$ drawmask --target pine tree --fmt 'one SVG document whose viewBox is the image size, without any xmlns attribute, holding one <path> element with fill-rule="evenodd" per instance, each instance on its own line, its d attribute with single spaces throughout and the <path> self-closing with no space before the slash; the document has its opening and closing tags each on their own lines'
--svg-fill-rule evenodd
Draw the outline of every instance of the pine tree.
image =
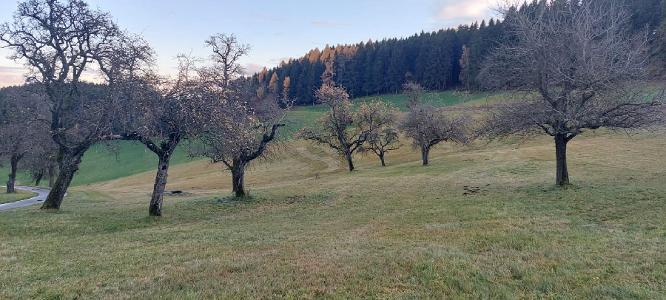
<svg viewBox="0 0 666 300">
<path fill-rule="evenodd" d="M 328 78 L 345 88 L 352 97 L 395 92 L 399 90 L 409 74 L 409 81 L 415 81 L 432 90 L 452 89 L 460 87 L 470 90 L 477 90 L 482 86 L 477 78 L 487 56 L 500 44 L 515 40 L 504 24 L 519 12 L 530 14 L 535 14 L 551 0 L 531 0 L 518 7 L 510 7 L 503 21 L 492 19 L 459 26 L 455 29 L 440 30 L 435 32 L 422 32 L 406 38 L 362 42 L 354 45 L 325 46 L 322 50 L 315 48 L 299 59 L 292 59 L 271 70 L 263 70 L 253 77 L 269 89 L 275 87 L 278 94 L 284 94 L 284 82 L 281 78 L 291 77 L 288 92 L 297 105 L 313 104 L 314 100 L 314 91 Z M 632 30 L 649 30 L 654 37 L 652 47 L 655 69 L 666 74 L 666 26 L 662 20 L 666 12 L 662 12 L 665 0 L 622 0 L 624 5 L 632 15 Z M 552 0 L 555 6 L 578 5 L 570 0 Z M 274 74 L 277 74 L 277 82 L 272 84 Z M 328 67 L 327 62 L 334 62 L 333 67 Z M 322 77 L 325 72 L 330 75 Z"/>
<path fill-rule="evenodd" d="M 279 90 L 278 88 L 279 80 L 278 76 L 276 72 L 275 71 L 272 75 L 268 85 L 268 89 L 271 94 L 277 95 Z"/>
<path fill-rule="evenodd" d="M 470 90 L 472 84 L 472 80 L 470 68 L 470 48 L 464 45 L 462 52 L 462 56 L 460 60 L 460 66 L 461 70 L 460 75 L 460 79 L 463 85 L 466 90 Z"/>
<path fill-rule="evenodd" d="M 283 85 L 282 96 L 284 100 L 288 100 L 291 99 L 290 93 L 291 91 L 291 78 L 288 76 L 286 76 L 283 82 Z"/>
<path fill-rule="evenodd" d="M 655 44 L 656 53 L 655 57 L 657 72 L 661 74 L 662 76 L 666 76 L 666 0 L 662 0 L 661 5 L 661 17 L 659 30 L 657 32 L 657 40 Z"/>
</svg>

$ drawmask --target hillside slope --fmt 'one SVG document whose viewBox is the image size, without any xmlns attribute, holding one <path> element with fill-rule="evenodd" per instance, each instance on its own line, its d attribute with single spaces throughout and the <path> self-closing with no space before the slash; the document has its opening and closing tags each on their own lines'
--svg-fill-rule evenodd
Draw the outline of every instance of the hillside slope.
<svg viewBox="0 0 666 300">
<path fill-rule="evenodd" d="M 163 297 L 186 298 L 438 298 L 444 295 L 454 298 L 662 298 L 665 294 L 666 200 L 665 170 L 666 130 L 631 137 L 606 132 L 590 133 L 572 141 L 569 157 L 574 187 L 564 190 L 553 188 L 553 151 L 550 139 L 518 140 L 464 147 L 445 145 L 433 152 L 430 167 L 420 167 L 417 154 L 407 146 L 388 157 L 389 167 L 382 168 L 373 157 L 362 157 L 355 173 L 344 172 L 331 152 L 301 141 L 287 142 L 279 159 L 260 162 L 249 169 L 247 184 L 253 199 L 244 203 L 228 200 L 230 176 L 219 167 L 198 160 L 173 167 L 168 188 L 186 191 L 185 197 L 167 196 L 162 219 L 147 218 L 147 208 L 153 173 L 149 172 L 73 189 L 59 213 L 46 213 L 30 208 L 4 213 L 0 219 L 0 298 L 72 298 L 83 295 L 93 298 Z M 57 281 L 42 280 L 57 277 Z"/>
<path fill-rule="evenodd" d="M 152 171 L 157 165 L 157 157 L 138 142 L 121 141 L 95 145 L 85 155 L 79 171 L 74 178 L 73 186 L 83 185 L 121 178 L 148 171 Z M 468 93 L 451 91 L 427 93 L 423 100 L 436 106 L 446 106 L 467 103 L 471 105 L 495 101 L 503 96 L 499 94 L 477 93 Z M 321 105 L 316 106 L 296 107 L 289 112 L 285 121 L 288 127 L 281 131 L 282 140 L 290 139 L 296 131 L 305 126 L 313 125 L 326 109 Z M 406 110 L 407 99 L 404 95 L 395 94 L 355 99 L 355 103 L 371 99 L 380 99 L 392 103 L 402 110 Z M 172 164 L 176 165 L 198 159 L 189 158 L 185 149 L 185 142 L 177 150 L 175 156 L 172 160 Z M 18 180 L 20 184 L 30 184 L 30 178 L 25 174 L 21 174 Z M 0 174 L 7 174 L 9 170 L 0 167 Z"/>
</svg>

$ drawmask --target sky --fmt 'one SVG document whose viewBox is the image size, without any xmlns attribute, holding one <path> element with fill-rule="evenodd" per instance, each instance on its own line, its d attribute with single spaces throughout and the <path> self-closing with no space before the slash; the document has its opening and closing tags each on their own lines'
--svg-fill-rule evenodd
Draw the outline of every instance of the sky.
<svg viewBox="0 0 666 300">
<path fill-rule="evenodd" d="M 291 57 L 300 57 L 311 49 L 328 45 L 357 43 L 363 41 L 397 37 L 406 37 L 422 31 L 431 31 L 469 23 L 494 16 L 499 0 L 338 0 L 332 1 L 300 0 L 87 0 L 91 7 L 110 12 L 119 26 L 133 33 L 142 35 L 157 52 L 157 68 L 161 74 L 174 74 L 177 65 L 175 59 L 180 53 L 201 57 L 207 56 L 209 52 L 204 46 L 204 40 L 216 33 L 235 34 L 239 40 L 250 45 L 252 51 L 241 61 L 248 73 L 253 73 L 265 66 L 270 68 Z M 26 70 L 21 63 L 7 59 L 11 52 L 7 49 L 0 49 L 0 87 L 23 82 Z M 0 0 L 0 23 L 11 21 L 18 1 L 14 0 Z"/>
</svg>

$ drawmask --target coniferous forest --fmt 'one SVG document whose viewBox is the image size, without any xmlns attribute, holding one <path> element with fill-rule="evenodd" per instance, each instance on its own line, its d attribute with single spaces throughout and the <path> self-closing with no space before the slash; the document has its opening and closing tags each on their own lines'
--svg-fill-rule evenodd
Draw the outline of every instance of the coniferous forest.
<svg viewBox="0 0 666 300">
<path fill-rule="evenodd" d="M 271 90 L 294 100 L 296 105 L 306 105 L 315 103 L 314 91 L 321 86 L 323 72 L 331 73 L 335 82 L 346 88 L 352 97 L 356 97 L 399 92 L 406 81 L 416 81 L 428 90 L 448 90 L 452 89 L 479 90 L 485 89 L 476 78 L 486 56 L 497 45 L 510 39 L 502 20 L 490 19 L 468 25 L 462 25 L 457 28 L 445 29 L 433 32 L 422 32 L 406 38 L 392 38 L 379 41 L 369 41 L 351 45 L 326 46 L 322 49 L 313 49 L 302 57 L 284 62 L 278 67 L 262 71 L 254 75 L 254 79 Z M 666 68 L 666 24 L 663 20 L 666 13 L 666 0 L 625 0 L 626 9 L 631 15 L 633 30 L 644 31 L 651 36 L 653 56 L 653 75 L 662 77 Z M 510 9 L 522 12 L 536 11 L 539 1 L 535 0 L 520 7 Z"/>
</svg>

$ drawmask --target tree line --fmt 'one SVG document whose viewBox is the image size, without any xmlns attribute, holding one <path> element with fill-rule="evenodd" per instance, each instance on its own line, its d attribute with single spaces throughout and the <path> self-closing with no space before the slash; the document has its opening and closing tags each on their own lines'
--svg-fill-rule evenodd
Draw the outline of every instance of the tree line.
<svg viewBox="0 0 666 300">
<path fill-rule="evenodd" d="M 215 34 L 204 42 L 211 52 L 208 58 L 179 57 L 179 73 L 173 77 L 162 77 L 152 70 L 154 51 L 142 38 L 120 29 L 107 13 L 89 8 L 82 0 L 27 0 L 20 3 L 13 22 L 0 25 L 0 43 L 14 51 L 13 59 L 25 62 L 32 72 L 26 85 L 0 90 L 0 158 L 11 165 L 7 192 L 13 192 L 19 163 L 39 181 L 45 175 L 55 179 L 42 209 L 59 209 L 84 155 L 93 145 L 112 140 L 136 140 L 155 154 L 158 162 L 153 191 L 149 203 L 149 215 L 160 217 L 171 157 L 176 149 L 185 142 L 190 155 L 209 158 L 232 173 L 232 192 L 237 197 L 245 197 L 244 176 L 248 165 L 268 152 L 293 101 L 288 90 L 279 89 L 279 80 L 261 81 L 254 77 L 243 77 L 238 61 L 250 49 L 233 35 Z M 506 9 L 501 25 L 509 37 L 487 54 L 476 78 L 482 88 L 509 91 L 510 100 L 477 109 L 455 110 L 430 106 L 420 101 L 426 88 L 412 79 L 398 88 L 409 97 L 409 111 L 403 115 L 385 101 L 373 101 L 352 105 L 350 91 L 338 79 L 334 61 L 327 61 L 319 75 L 320 85 L 314 93 L 314 101 L 327 106 L 328 110 L 314 126 L 300 130 L 295 136 L 331 147 L 347 162 L 349 171 L 354 171 L 354 156 L 358 153 L 374 153 L 384 166 L 388 155 L 399 147 L 401 137 L 407 137 L 421 154 L 422 164 L 428 166 L 430 149 L 443 142 L 466 144 L 476 139 L 492 139 L 515 134 L 546 134 L 554 137 L 557 186 L 568 186 L 567 143 L 587 131 L 602 128 L 633 130 L 663 124 L 663 95 L 647 90 L 641 85 L 648 77 L 653 40 L 650 35 L 632 29 L 632 15 L 617 1 L 604 1 L 540 1 L 530 10 Z M 88 76 L 97 76 L 97 83 L 85 82 Z M 445 81 L 449 76 L 441 72 L 438 80 Z"/>
<path fill-rule="evenodd" d="M 548 0 L 535 0 L 506 10 L 504 18 L 496 19 L 460 26 L 454 29 L 444 29 L 433 32 L 422 32 L 406 38 L 394 38 L 377 41 L 370 41 L 349 45 L 326 46 L 322 49 L 313 49 L 301 58 L 291 59 L 270 70 L 265 69 L 254 76 L 254 80 L 272 86 L 281 93 L 286 93 L 298 106 L 316 103 L 315 91 L 322 85 L 321 74 L 329 69 L 337 83 L 346 89 L 352 98 L 373 95 L 400 92 L 403 84 L 410 81 L 417 82 L 429 90 L 445 90 L 454 89 L 481 90 L 489 88 L 477 77 L 487 57 L 495 48 L 511 39 L 511 29 L 504 22 L 514 14 L 533 14 Z M 614 2 L 624 8 L 630 15 L 630 30 L 636 33 L 641 32 L 649 34 L 653 75 L 666 75 L 666 22 L 663 21 L 666 16 L 666 0 L 622 0 Z M 568 0 L 557 0 L 552 2 L 568 3 Z"/>
</svg>

